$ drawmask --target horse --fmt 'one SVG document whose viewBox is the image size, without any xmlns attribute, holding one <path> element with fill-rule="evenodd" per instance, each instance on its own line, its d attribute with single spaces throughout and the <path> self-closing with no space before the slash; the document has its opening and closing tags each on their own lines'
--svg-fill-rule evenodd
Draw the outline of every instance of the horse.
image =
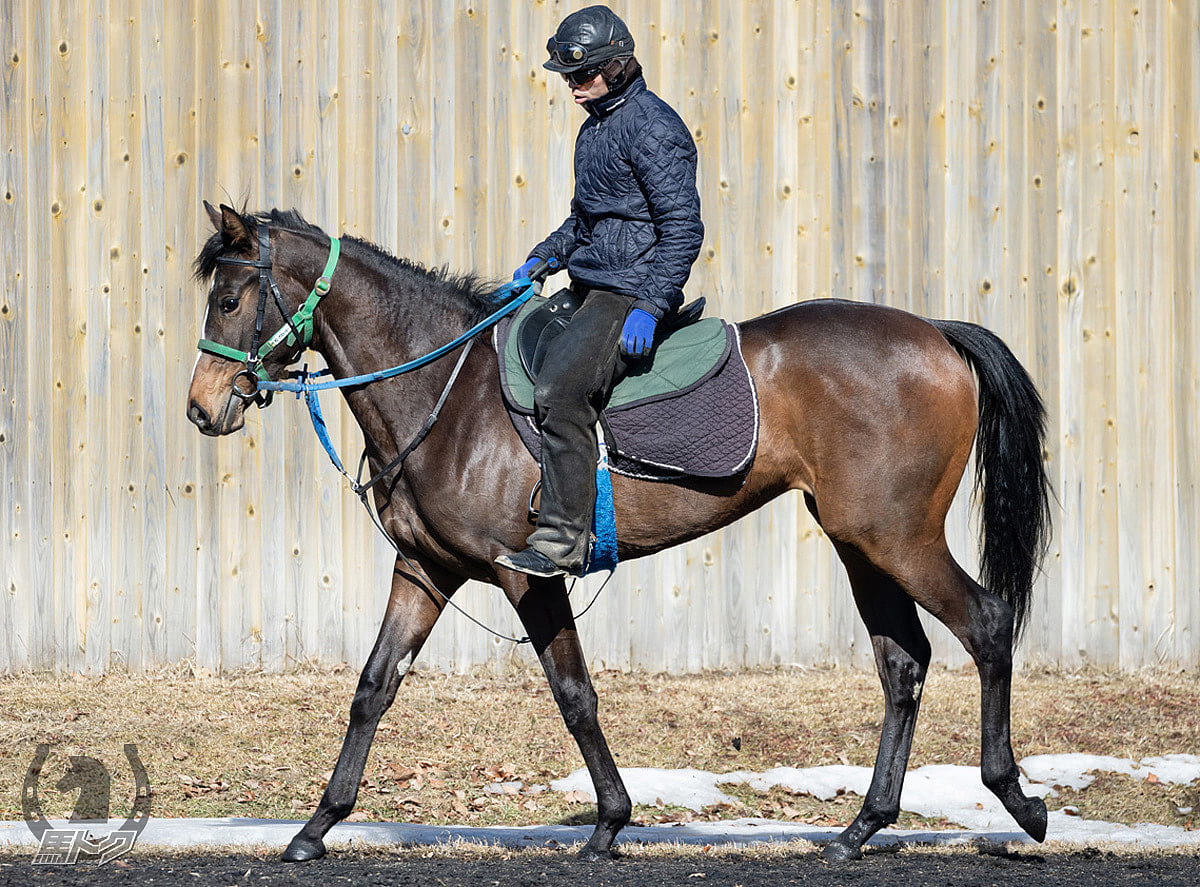
<svg viewBox="0 0 1200 887">
<path fill-rule="evenodd" d="M 760 436 L 755 459 L 742 478 L 654 483 L 614 475 L 612 482 L 621 560 L 645 556 L 725 526 L 788 491 L 797 490 L 845 565 L 858 611 L 868 630 L 886 705 L 870 788 L 857 818 L 821 851 L 829 859 L 860 859 L 865 840 L 898 817 L 901 791 L 931 652 L 916 607 L 925 609 L 949 628 L 977 665 L 981 690 L 981 779 L 1025 832 L 1042 842 L 1048 825 L 1045 803 L 1022 792 L 1010 738 L 1012 655 L 1047 544 L 1050 521 L 1048 482 L 1044 468 L 1045 410 L 1031 378 L 999 337 L 974 323 L 925 319 L 889 306 L 818 298 L 738 323 L 744 356 L 760 400 Z M 496 556 L 522 548 L 529 530 L 526 503 L 540 472 L 504 412 L 495 347 L 483 336 L 453 369 L 443 360 L 383 383 L 346 386 L 343 395 L 364 436 L 377 518 L 398 554 L 379 634 L 356 686 L 343 746 L 317 809 L 287 846 L 282 859 L 301 862 L 325 855 L 324 834 L 352 811 L 375 730 L 445 605 L 468 578 L 498 586 L 517 613 L 595 786 L 598 821 L 580 856 L 610 859 L 616 836 L 631 818 L 632 805 L 598 721 L 598 705 L 562 577 L 540 580 L 495 566 Z M 423 267 L 355 237 L 333 238 L 292 210 L 253 212 L 203 203 L 215 230 L 193 261 L 196 280 L 209 285 L 204 336 L 187 397 L 187 417 L 206 436 L 238 431 L 250 403 L 267 406 L 258 380 L 277 376 L 299 360 L 307 341 L 339 380 L 401 363 L 447 343 L 495 309 L 492 287 L 479 276 Z M 945 519 L 974 446 L 978 452 L 974 485 L 981 500 L 981 579 L 978 583 L 954 560 L 945 537 Z M 262 346 L 264 316 L 281 329 Z"/>
</svg>

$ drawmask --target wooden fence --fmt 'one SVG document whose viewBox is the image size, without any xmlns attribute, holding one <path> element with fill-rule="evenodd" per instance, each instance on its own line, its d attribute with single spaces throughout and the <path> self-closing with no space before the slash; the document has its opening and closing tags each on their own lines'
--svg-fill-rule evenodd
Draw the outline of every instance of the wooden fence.
<svg viewBox="0 0 1200 887">
<path fill-rule="evenodd" d="M 550 0 L 297 0 L 0 0 L 3 91 L 0 119 L 0 670 L 150 668 L 188 658 L 211 669 L 253 665 L 276 671 L 306 661 L 362 663 L 383 609 L 391 558 L 318 448 L 299 405 L 282 399 L 229 440 L 203 439 L 183 417 L 204 295 L 190 278 L 190 263 L 209 230 L 200 199 L 297 208 L 326 230 L 367 236 L 403 257 L 503 276 L 564 216 L 572 186 L 570 156 L 580 116 L 559 79 L 540 68 L 546 36 L 574 5 Z M 1200 667 L 1200 23 L 1196 0 L 926 0 L 661 0 L 614 4 L 633 30 L 649 84 L 680 111 L 697 140 L 706 240 L 688 289 L 734 320 L 802 299 L 842 296 L 983 323 L 1004 336 L 1032 372 L 1051 411 L 1048 464 L 1057 492 L 1056 534 L 1022 657 L 1031 664 Z M 801 663 L 869 664 L 870 653 L 837 559 L 792 495 L 730 529 L 622 569 L 581 625 L 592 665 L 678 671 Z M 449 669 L 529 657 L 448 613 L 420 660 Z M 469 585 L 458 597 L 472 613 L 505 632 L 517 626 L 495 589 Z M 972 565 L 976 540 L 965 496 L 950 519 L 951 546 Z M 357 451 L 357 431 L 344 412 L 326 407 L 343 452 Z M 953 665 L 967 660 L 945 631 L 934 631 L 936 658 Z M 582 606 L 597 586 L 589 579 L 574 594 Z"/>
</svg>

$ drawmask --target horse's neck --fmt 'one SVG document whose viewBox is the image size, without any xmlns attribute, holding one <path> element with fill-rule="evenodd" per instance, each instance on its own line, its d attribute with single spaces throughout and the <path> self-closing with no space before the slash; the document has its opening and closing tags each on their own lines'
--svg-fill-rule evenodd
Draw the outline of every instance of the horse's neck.
<svg viewBox="0 0 1200 887">
<path fill-rule="evenodd" d="M 439 311 L 440 321 L 426 325 L 390 323 L 379 326 L 380 309 L 368 301 L 372 296 L 370 286 L 365 280 L 356 285 L 352 278 L 344 292 L 331 304 L 318 309 L 319 329 L 317 346 L 336 378 L 344 378 L 397 366 L 421 356 L 452 340 L 466 330 L 468 321 L 464 310 L 460 319 L 452 312 Z M 344 394 L 370 448 L 383 455 L 403 447 L 417 432 L 434 406 L 456 360 L 457 351 L 421 369 L 395 377 L 383 383 L 364 385 L 356 390 L 344 389 Z M 408 317 L 421 317 L 419 295 L 412 295 L 413 310 L 403 313 Z"/>
</svg>

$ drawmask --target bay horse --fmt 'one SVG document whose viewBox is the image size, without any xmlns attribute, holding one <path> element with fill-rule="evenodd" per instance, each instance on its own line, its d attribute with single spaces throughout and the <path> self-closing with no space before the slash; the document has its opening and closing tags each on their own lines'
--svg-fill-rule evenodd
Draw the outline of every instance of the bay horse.
<svg viewBox="0 0 1200 887">
<path fill-rule="evenodd" d="M 654 483 L 613 476 L 621 560 L 649 555 L 727 525 L 787 491 L 798 490 L 845 566 L 859 612 L 869 632 L 887 706 L 870 789 L 856 819 L 822 851 L 828 859 L 859 858 L 864 841 L 898 817 L 901 790 L 931 651 L 918 617 L 918 605 L 946 624 L 975 661 L 981 681 L 981 778 L 1025 832 L 1041 842 L 1048 826 L 1044 801 L 1023 795 L 1010 740 L 1012 654 L 1050 531 L 1049 493 L 1043 462 L 1046 415 L 1030 376 L 998 337 L 975 324 L 927 319 L 880 305 L 821 299 L 796 304 L 738 324 L 745 357 L 761 402 L 758 453 L 744 479 Z M 468 578 L 499 586 L 519 616 L 596 788 L 598 818 L 581 856 L 610 857 L 615 837 L 631 817 L 631 803 L 597 718 L 598 706 L 562 578 L 542 580 L 496 567 L 495 556 L 522 548 L 528 532 L 527 503 L 539 473 L 502 406 L 497 357 L 489 336 L 482 336 L 454 372 L 446 359 L 385 382 L 346 387 L 343 394 L 364 435 L 370 471 L 386 477 L 371 490 L 379 521 L 399 553 L 379 634 L 358 682 L 336 767 L 316 811 L 289 844 L 282 858 L 295 862 L 324 856 L 323 836 L 352 811 L 375 729 L 447 602 Z M 258 379 L 276 377 L 299 359 L 307 339 L 339 379 L 410 361 L 450 341 L 495 308 L 492 288 L 478 277 L 422 268 L 355 237 L 333 238 L 292 211 L 247 212 L 204 204 L 215 230 L 193 263 L 197 280 L 210 286 L 201 353 L 187 395 L 187 417 L 206 435 L 226 435 L 241 428 Z M 977 449 L 976 487 L 982 489 L 982 586 L 956 562 L 946 544 L 944 521 L 974 445 Z M 264 316 L 269 327 L 282 326 L 260 361 Z M 440 396 L 444 409 L 423 440 L 420 432 Z M 297 321 L 322 288 L 323 300 Z M 402 466 L 392 463 L 409 446 Z"/>
</svg>

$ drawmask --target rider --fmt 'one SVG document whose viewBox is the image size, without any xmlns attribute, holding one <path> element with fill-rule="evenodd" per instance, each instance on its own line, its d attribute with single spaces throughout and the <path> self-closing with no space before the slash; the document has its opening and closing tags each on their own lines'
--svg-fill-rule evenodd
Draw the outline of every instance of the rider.
<svg viewBox="0 0 1200 887">
<path fill-rule="evenodd" d="M 574 159 L 575 189 L 567 221 L 534 248 L 513 279 L 524 277 L 540 260 L 555 259 L 568 270 L 573 288 L 583 301 L 568 328 L 552 345 L 539 373 L 535 393 L 535 414 L 540 425 L 542 449 L 540 518 L 523 551 L 498 557 L 497 564 L 535 576 L 550 577 L 583 570 L 596 494 L 597 418 L 617 381 L 652 350 L 659 323 L 682 305 L 682 290 L 699 251 L 704 233 L 696 184 L 697 152 L 691 133 L 675 111 L 647 88 L 628 28 L 612 10 L 596 4 L 566 16 L 546 45 L 550 56 L 543 67 L 564 76 L 575 101 L 589 113 L 577 136 Z"/>
</svg>

